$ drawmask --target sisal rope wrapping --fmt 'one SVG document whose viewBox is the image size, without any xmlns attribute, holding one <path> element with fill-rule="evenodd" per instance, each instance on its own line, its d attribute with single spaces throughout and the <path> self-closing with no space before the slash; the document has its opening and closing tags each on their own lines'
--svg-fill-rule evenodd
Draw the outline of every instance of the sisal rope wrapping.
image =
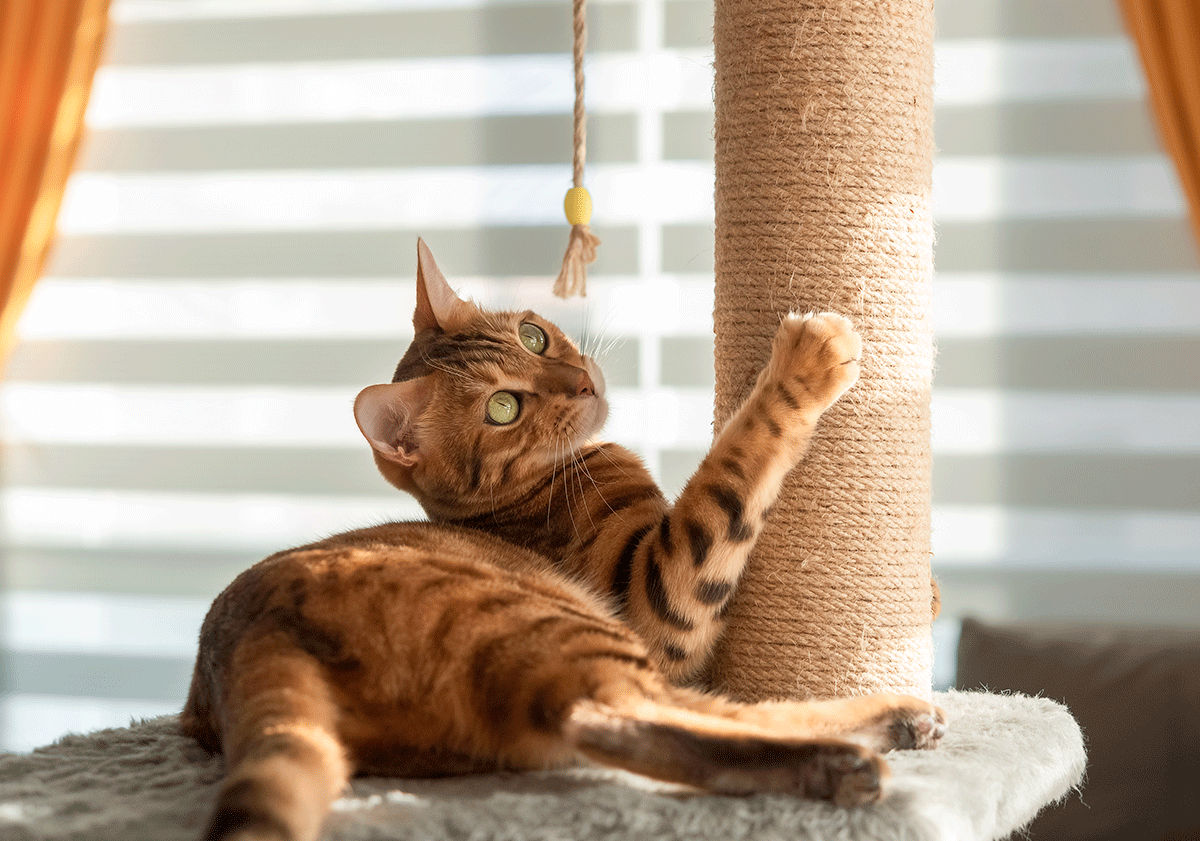
<svg viewBox="0 0 1200 841">
<path fill-rule="evenodd" d="M 782 313 L 830 310 L 849 315 L 864 339 L 861 380 L 821 421 L 809 455 L 789 478 L 745 572 L 711 674 L 715 687 L 740 698 L 819 697 L 897 690 L 927 697 L 931 689 L 930 454 L 929 408 L 933 352 L 930 307 L 933 232 L 931 219 L 933 10 L 931 0 L 715 0 L 716 127 L 716 424 L 721 426 L 747 395 L 766 358 Z"/>
<path fill-rule="evenodd" d="M 594 262 L 600 241 L 590 230 L 591 201 L 583 187 L 583 177 L 586 158 L 586 112 L 584 100 L 584 70 L 583 65 L 587 38 L 586 15 L 586 0 L 573 0 L 573 54 L 574 76 L 573 143 L 573 189 L 568 191 L 565 210 L 571 229 L 562 267 L 553 287 L 554 295 L 565 298 L 575 294 L 586 296 L 587 265 Z"/>
<path fill-rule="evenodd" d="M 584 168 L 586 157 L 586 114 L 584 94 L 585 79 L 583 65 L 587 40 L 586 11 L 586 0 L 573 0 L 572 10 L 573 38 L 574 101 L 573 106 L 573 187 L 582 187 Z"/>
</svg>

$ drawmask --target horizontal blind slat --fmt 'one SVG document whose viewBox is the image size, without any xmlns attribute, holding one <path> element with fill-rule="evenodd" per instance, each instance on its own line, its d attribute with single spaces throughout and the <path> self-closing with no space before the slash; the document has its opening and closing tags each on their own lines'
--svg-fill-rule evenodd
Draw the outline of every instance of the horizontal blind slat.
<svg viewBox="0 0 1200 841">
<path fill-rule="evenodd" d="M 423 519 L 421 510 L 408 496 L 388 487 L 380 478 L 380 494 L 374 497 L 298 496 L 276 494 L 200 493 L 158 493 L 80 488 L 26 488 L 7 486 L 0 492 L 0 519 L 7 540 L 17 545 L 34 546 L 47 543 L 60 548 L 71 546 L 86 548 L 104 544 L 139 546 L 177 546 L 183 550 L 241 550 L 259 558 L 285 547 L 306 544 L 335 533 L 396 520 Z"/>
<path fill-rule="evenodd" d="M 1013 275 L 1058 273 L 1066 277 L 1082 273 L 1136 273 L 1142 276 L 1164 273 L 1194 272 L 1200 270 L 1200 264 L 1187 218 L 1145 218 L 1132 214 L 1122 217 L 1101 216 L 1060 219 L 993 219 L 943 222 L 936 227 L 935 273 L 993 272 Z M 673 273 L 713 272 L 713 235 L 711 227 L 691 225 L 664 225 L 662 232 L 662 264 L 665 271 Z"/>
<path fill-rule="evenodd" d="M 176 174 L 79 174 L 65 196 L 59 226 L 64 235 L 102 236 L 111 233 L 282 231 L 363 231 L 385 229 L 431 229 L 559 225 L 562 218 L 562 196 L 570 182 L 570 168 L 566 165 L 540 165 L 327 171 L 219 172 Z M 701 162 L 663 163 L 650 173 L 637 164 L 597 164 L 588 168 L 589 189 L 605 200 L 592 219 L 597 228 L 637 225 L 649 214 L 667 223 L 707 223 L 711 220 L 712 166 Z M 1133 168 L 1135 176 L 1148 167 L 1130 164 L 1119 167 L 1121 171 Z"/>
<path fill-rule="evenodd" d="M 9 629 L 5 644 L 9 651 L 67 654 L 121 654 L 145 657 L 189 658 L 193 654 L 200 626 L 211 600 L 203 598 L 148 597 L 123 594 L 63 593 L 10 589 L 0 595 L 0 616 Z"/>
<path fill-rule="evenodd" d="M 174 704 L 177 712 L 186 693 L 195 658 L 120 655 L 115 654 L 0 651 L 5 663 L 5 690 L 14 694 L 61 695 L 113 699 L 142 699 Z"/>
<path fill-rule="evenodd" d="M 939 272 L 934 279 L 934 320 L 936 332 L 940 339 L 993 335 L 1047 335 L 1091 337 L 1098 333 L 1109 336 L 1130 335 L 1149 337 L 1156 334 L 1181 337 L 1200 332 L 1200 273 L 1160 274 L 1099 274 L 1067 271 L 1060 274 L 980 272 Z"/>
<path fill-rule="evenodd" d="M 571 86 L 553 82 L 570 78 L 569 54 L 509 55 L 384 60 L 262 63 L 105 67 L 98 72 L 87 116 L 92 127 L 193 125 L 273 122 L 458 118 L 488 114 L 535 114 L 570 113 Z M 941 105 L 1078 100 L 1135 100 L 1143 97 L 1144 88 L 1131 47 L 1124 39 L 947 42 L 937 45 L 935 101 Z M 589 110 L 594 113 L 626 112 L 648 107 L 660 111 L 711 107 L 711 53 L 710 49 L 601 53 L 591 58 L 588 71 Z M 643 85 L 643 79 L 655 79 L 656 85 Z"/>
<path fill-rule="evenodd" d="M 1048 3 L 1043 0 L 945 0 L 936 5 L 938 42 L 968 39 L 1066 38 L 1070 39 L 1119 36 L 1123 30 L 1115 4 L 1088 0 L 1058 0 Z M 712 0 L 666 0 L 664 5 L 665 25 L 664 41 L 671 47 L 693 47 L 709 43 L 712 38 Z"/>
<path fill-rule="evenodd" d="M 96 235 L 65 235 L 60 237 L 49 262 L 48 273 L 60 277 L 114 276 L 175 278 L 250 277 L 412 277 L 414 244 L 421 235 L 440 253 L 453 255 L 458 275 L 551 278 L 557 273 L 564 244 L 564 225 L 549 226 L 458 228 L 395 228 L 383 230 L 240 231 L 220 233 L 140 233 Z M 629 226 L 606 226 L 603 232 L 604 249 L 600 249 L 592 271 L 598 275 L 631 275 L 637 272 L 637 230 Z"/>
<path fill-rule="evenodd" d="M 348 13 L 331 6 L 324 14 L 284 15 L 173 20 L 128 20 L 114 29 L 106 57 L 109 68 L 133 65 L 224 64 L 386 58 L 402 55 L 408 58 L 484 54 L 524 54 L 569 50 L 570 8 L 558 3 L 487 3 L 471 8 L 383 10 Z M 591 7 L 588 19 L 588 48 L 595 53 L 632 49 L 635 45 L 636 3 L 608 2 Z"/>
<path fill-rule="evenodd" d="M 264 171 L 303 168 L 365 168 L 462 165 L 559 163 L 570 158 L 562 139 L 571 134 L 569 113 L 400 120 L 364 120 L 92 129 L 84 144 L 79 167 L 90 172 L 199 171 L 243 169 Z M 1090 101 L 1061 100 L 1052 102 L 1010 103 L 938 107 L 934 126 L 941 156 L 1154 155 L 1161 150 L 1142 101 L 1130 100 Z M 666 160 L 713 160 L 713 112 L 709 109 L 664 112 L 662 157 Z M 598 164 L 636 160 L 636 114 L 607 112 L 591 116 L 588 125 L 588 159 Z"/>
<path fill-rule="evenodd" d="M 144 340 L 223 340 L 304 339 L 319 342 L 329 340 L 386 340 L 401 348 L 407 340 L 415 287 L 411 279 L 315 278 L 215 278 L 195 280 L 109 277 L 59 278 L 51 276 L 41 279 L 20 323 L 20 334 L 28 341 L 109 339 Z M 642 335 L 710 334 L 713 293 L 711 276 L 659 276 L 651 286 L 635 276 L 591 275 L 585 307 L 553 296 L 547 277 L 496 280 L 456 275 L 454 284 L 460 294 L 507 308 L 532 308 L 580 340 L 604 326 L 600 358 L 606 367 L 623 364 L 624 347 Z M 627 303 L 635 298 L 645 305 L 631 311 Z"/>
<path fill-rule="evenodd" d="M 98 128 L 279 122 L 466 118 L 484 115 L 570 113 L 573 99 L 569 54 L 428 59 L 191 66 L 101 68 L 96 77 L 87 114 L 88 125 Z M 598 54 L 588 65 L 588 113 L 625 113 L 649 106 L 656 109 L 705 108 L 711 105 L 711 51 L 669 52 Z M 660 83 L 647 88 L 643 79 L 654 78 Z"/>
<path fill-rule="evenodd" d="M 1119 335 L 1051 336 L 1040 335 L 985 338 L 948 338 L 939 342 L 936 381 L 940 387 L 1001 388 L 1086 392 L 1116 392 L 1151 393 L 1200 391 L 1200 368 L 1193 361 L 1200 357 L 1200 338 L 1194 335 L 1166 336 Z"/>
<path fill-rule="evenodd" d="M 1156 454 L 1040 452 L 1035 454 L 999 452 L 981 455 L 943 454 L 938 458 L 933 484 L 935 504 L 952 502 L 957 505 L 1004 505 L 1019 508 L 1097 509 L 1108 510 L 1132 509 L 1183 512 L 1200 511 L 1200 454 L 1190 455 L 1182 453 Z"/>
<path fill-rule="evenodd" d="M 943 568 L 984 567 L 1070 572 L 1084 580 L 1092 570 L 1189 571 L 1194 594 L 1195 559 L 1200 551 L 1200 511 L 1157 511 L 1135 508 L 1090 510 L 945 503 L 933 507 L 932 525 L 935 574 Z"/>
<path fill-rule="evenodd" d="M 90 172 L 124 172 L 238 170 L 339 169 L 462 165 L 570 163 L 571 149 L 563 140 L 571 135 L 571 116 L 565 114 L 472 116 L 440 119 L 400 120 L 350 120 L 334 122 L 279 122 L 275 123 L 97 129 L 90 131 L 81 153 L 80 170 Z M 596 163 L 623 162 L 636 160 L 636 114 L 607 113 L 595 115 L 588 123 L 588 160 Z"/>
<path fill-rule="evenodd" d="M 168 541 L 159 546 L 108 541 L 98 547 L 66 543 L 59 545 L 52 540 L 35 538 L 31 543 L 8 541 L 5 557 L 5 586 L 14 590 L 74 593 L 106 593 L 122 597 L 133 596 L 212 599 L 246 568 L 279 548 L 274 545 L 230 549 L 197 547 L 183 548 Z"/>
<path fill-rule="evenodd" d="M 72 180 L 58 224 L 64 235 L 102 235 L 114 233 L 358 230 L 419 227 L 546 226 L 557 224 L 568 171 L 565 164 L 436 167 L 399 169 L 327 170 L 128 174 L 84 173 Z M 934 222 L 1001 221 L 1010 219 L 1138 217 L 1178 220 L 1186 218 L 1185 202 L 1169 162 L 1163 157 L 1034 158 L 944 157 L 933 168 Z M 592 221 L 597 228 L 644 223 L 648 217 L 665 224 L 712 224 L 713 167 L 707 162 L 662 162 L 649 174 L 640 164 L 595 164 L 588 169 L 590 190 L 603 200 Z"/>
</svg>

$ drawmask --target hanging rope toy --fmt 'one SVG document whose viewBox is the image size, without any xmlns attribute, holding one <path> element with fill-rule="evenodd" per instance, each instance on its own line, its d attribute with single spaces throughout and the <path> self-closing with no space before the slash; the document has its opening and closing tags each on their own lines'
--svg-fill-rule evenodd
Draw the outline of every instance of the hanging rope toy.
<svg viewBox="0 0 1200 841">
<path fill-rule="evenodd" d="M 592 210 L 590 193 L 582 186 L 584 165 L 586 157 L 586 112 L 584 106 L 584 83 L 583 60 L 586 43 L 586 0 L 573 0 L 573 51 L 575 98 L 574 102 L 573 187 L 567 191 L 564 202 L 564 211 L 571 228 L 568 245 L 559 274 L 553 288 L 555 295 L 565 298 L 575 294 L 586 296 L 586 266 L 595 260 L 599 239 L 592 234 L 589 226 Z"/>
</svg>

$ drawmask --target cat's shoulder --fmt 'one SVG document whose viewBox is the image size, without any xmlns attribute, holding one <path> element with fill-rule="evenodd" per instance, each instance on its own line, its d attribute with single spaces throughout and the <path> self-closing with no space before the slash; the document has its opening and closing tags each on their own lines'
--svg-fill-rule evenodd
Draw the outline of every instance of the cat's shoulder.
<svg viewBox="0 0 1200 841">
<path fill-rule="evenodd" d="M 641 456 L 629 448 L 613 442 L 593 442 L 585 445 L 579 449 L 579 460 L 591 470 L 607 467 L 609 468 L 646 470 L 645 463 Z"/>
</svg>

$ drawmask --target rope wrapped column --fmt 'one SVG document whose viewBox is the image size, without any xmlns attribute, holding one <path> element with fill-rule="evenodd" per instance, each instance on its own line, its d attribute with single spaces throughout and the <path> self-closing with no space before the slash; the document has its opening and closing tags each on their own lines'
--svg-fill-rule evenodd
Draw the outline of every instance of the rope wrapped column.
<svg viewBox="0 0 1200 841">
<path fill-rule="evenodd" d="M 933 351 L 930 312 L 933 237 L 931 212 L 933 0 L 715 0 L 716 208 L 715 272 L 716 422 L 719 429 L 749 392 L 783 312 L 832 310 L 850 317 L 864 339 L 861 380 L 820 422 L 812 449 L 787 481 L 743 577 L 711 675 L 715 687 L 743 699 L 847 695 L 896 690 L 928 697 L 931 678 L 930 494 L 931 476 L 929 409 Z"/>
</svg>

